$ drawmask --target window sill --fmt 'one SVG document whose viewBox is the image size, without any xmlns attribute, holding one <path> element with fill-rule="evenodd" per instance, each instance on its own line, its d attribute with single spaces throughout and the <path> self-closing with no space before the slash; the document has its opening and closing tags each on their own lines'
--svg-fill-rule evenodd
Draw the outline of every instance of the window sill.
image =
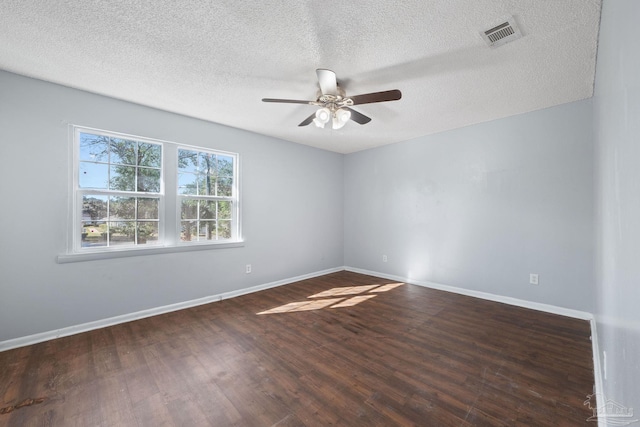
<svg viewBox="0 0 640 427">
<path fill-rule="evenodd" d="M 163 246 L 116 250 L 96 252 L 76 253 L 71 253 L 58 255 L 56 259 L 58 264 L 88 261 L 129 257 L 170 253 L 175 253 L 196 251 L 224 249 L 230 248 L 243 247 L 245 242 L 243 241 L 237 241 L 226 243 L 205 243 L 174 246 Z"/>
</svg>

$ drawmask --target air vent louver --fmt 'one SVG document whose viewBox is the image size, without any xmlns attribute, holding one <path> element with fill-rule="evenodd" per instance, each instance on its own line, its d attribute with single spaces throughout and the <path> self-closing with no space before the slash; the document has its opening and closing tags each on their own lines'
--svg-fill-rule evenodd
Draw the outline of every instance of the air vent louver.
<svg viewBox="0 0 640 427">
<path fill-rule="evenodd" d="M 490 47 L 494 48 L 510 42 L 522 37 L 522 35 L 513 17 L 510 17 L 505 21 L 487 30 L 481 32 L 480 34 Z"/>
</svg>

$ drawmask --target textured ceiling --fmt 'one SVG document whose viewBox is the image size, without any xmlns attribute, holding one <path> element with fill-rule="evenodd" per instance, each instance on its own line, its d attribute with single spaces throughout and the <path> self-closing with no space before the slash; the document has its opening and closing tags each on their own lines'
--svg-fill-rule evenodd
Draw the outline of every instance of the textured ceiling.
<svg viewBox="0 0 640 427">
<path fill-rule="evenodd" d="M 337 152 L 347 153 L 586 98 L 592 96 L 601 0 L 508 0 L 316 1 L 284 0 L 273 1 L 83 0 L 0 0 L 0 68 L 16 73 Z M 307 105 L 261 103 L 263 97 L 314 100 L 317 92 L 316 68 L 333 69 L 348 96 L 397 88 L 404 94 L 400 101 L 362 105 L 354 108 L 374 119 L 362 126 L 352 121 L 340 130 L 296 126 L 315 110 Z M 479 33 L 513 15 L 524 37 L 496 49 L 488 48 Z"/>
</svg>

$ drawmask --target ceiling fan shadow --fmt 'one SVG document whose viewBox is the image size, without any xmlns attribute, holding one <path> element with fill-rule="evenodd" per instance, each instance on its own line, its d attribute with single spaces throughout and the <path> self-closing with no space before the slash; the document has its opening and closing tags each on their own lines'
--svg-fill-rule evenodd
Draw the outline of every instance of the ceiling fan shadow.
<svg viewBox="0 0 640 427">
<path fill-rule="evenodd" d="M 508 61 L 511 56 L 502 54 L 494 49 L 490 49 L 485 45 L 477 45 L 472 47 L 468 47 L 451 50 L 405 62 L 358 73 L 353 75 L 351 79 L 340 81 L 346 88 L 351 81 L 365 82 L 377 86 L 424 78 L 431 76 L 468 70 L 481 69 L 498 66 Z"/>
</svg>

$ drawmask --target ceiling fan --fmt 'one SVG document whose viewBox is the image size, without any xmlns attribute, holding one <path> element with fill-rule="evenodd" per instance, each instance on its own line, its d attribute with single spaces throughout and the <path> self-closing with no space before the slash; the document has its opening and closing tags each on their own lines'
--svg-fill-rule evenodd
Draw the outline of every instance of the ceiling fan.
<svg viewBox="0 0 640 427">
<path fill-rule="evenodd" d="M 313 122 L 317 126 L 322 128 L 331 120 L 333 129 L 341 129 L 350 119 L 362 125 L 371 121 L 371 119 L 361 113 L 350 108 L 355 105 L 400 100 L 402 95 L 400 90 L 391 90 L 371 93 L 347 97 L 343 89 L 338 85 L 336 75 L 333 71 L 326 69 L 316 69 L 320 91 L 318 97 L 315 101 L 311 101 L 284 99 L 263 98 L 262 102 L 306 104 L 320 107 L 316 112 L 312 114 L 299 124 L 299 126 L 306 126 Z"/>
</svg>

